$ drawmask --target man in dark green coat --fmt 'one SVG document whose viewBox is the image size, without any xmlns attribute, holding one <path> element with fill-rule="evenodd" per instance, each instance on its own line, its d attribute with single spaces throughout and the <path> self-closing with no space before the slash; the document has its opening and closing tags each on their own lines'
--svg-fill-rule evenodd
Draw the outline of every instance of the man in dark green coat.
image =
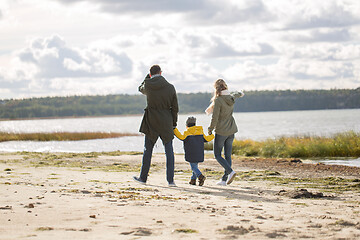
<svg viewBox="0 0 360 240">
<path fill-rule="evenodd" d="M 177 126 L 178 104 L 176 91 L 173 85 L 166 81 L 166 80 L 161 74 L 161 68 L 157 65 L 153 65 L 150 69 L 150 74 L 147 75 L 145 79 L 139 87 L 139 91 L 147 96 L 147 104 L 139 131 L 145 134 L 145 139 L 144 150 L 140 175 L 140 177 L 133 176 L 135 181 L 145 184 L 147 180 L 148 174 L 150 167 L 153 148 L 158 138 L 160 137 L 163 143 L 165 149 L 166 159 L 167 179 L 169 186 L 176 186 L 174 182 L 174 155 L 172 141 L 174 137 L 173 129 Z"/>
</svg>

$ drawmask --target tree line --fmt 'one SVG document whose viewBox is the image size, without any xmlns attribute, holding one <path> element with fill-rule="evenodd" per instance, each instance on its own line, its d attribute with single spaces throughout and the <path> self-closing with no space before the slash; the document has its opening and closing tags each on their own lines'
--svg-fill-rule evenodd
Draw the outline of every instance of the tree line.
<svg viewBox="0 0 360 240">
<path fill-rule="evenodd" d="M 73 117 L 96 116 L 113 115 L 142 114 L 143 110 L 146 106 L 146 97 L 142 95 L 117 94 L 119 95 L 93 96 L 44 97 L 40 98 L 16 99 L 6 99 L 0 101 L 0 119 L 42 118 L 61 117 Z M 301 110 L 336 109 L 345 109 L 360 108 L 360 88 L 355 89 L 308 90 L 251 91 L 245 92 L 245 97 L 235 103 L 234 112 L 280 111 Z M 178 98 L 180 113 L 189 113 L 204 112 L 211 100 L 212 93 L 179 93 Z"/>
</svg>

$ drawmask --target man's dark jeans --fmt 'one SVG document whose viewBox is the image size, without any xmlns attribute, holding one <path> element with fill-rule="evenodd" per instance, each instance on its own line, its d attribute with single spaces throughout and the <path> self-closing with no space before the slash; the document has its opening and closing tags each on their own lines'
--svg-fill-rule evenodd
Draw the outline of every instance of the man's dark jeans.
<svg viewBox="0 0 360 240">
<path fill-rule="evenodd" d="M 145 139 L 144 150 L 141 169 L 140 178 L 142 181 L 146 182 L 150 168 L 153 149 L 155 144 L 150 139 L 145 136 Z M 165 144 L 164 144 L 166 159 L 166 171 L 167 179 L 168 183 L 173 183 L 174 181 L 174 156 L 172 140 L 171 141 Z"/>
</svg>

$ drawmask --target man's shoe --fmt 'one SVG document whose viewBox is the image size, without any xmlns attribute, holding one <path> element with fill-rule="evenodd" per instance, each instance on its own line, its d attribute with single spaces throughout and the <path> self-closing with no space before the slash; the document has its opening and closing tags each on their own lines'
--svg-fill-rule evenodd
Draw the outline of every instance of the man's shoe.
<svg viewBox="0 0 360 240">
<path fill-rule="evenodd" d="M 134 177 L 133 175 L 133 180 L 141 184 L 145 184 L 144 185 L 147 183 L 140 178 L 135 176 Z"/>
<path fill-rule="evenodd" d="M 203 186 L 204 182 L 206 178 L 205 176 L 201 174 L 198 178 L 199 182 L 199 186 Z"/>
<path fill-rule="evenodd" d="M 226 183 L 228 185 L 232 183 L 235 178 L 236 174 L 236 173 L 237 172 L 233 171 L 229 174 L 228 179 Z"/>
<path fill-rule="evenodd" d="M 171 187 L 177 187 L 177 186 L 173 181 L 172 183 L 168 183 L 168 186 Z"/>
<path fill-rule="evenodd" d="M 196 185 L 196 179 L 191 179 L 189 182 L 190 185 Z"/>
<path fill-rule="evenodd" d="M 222 186 L 226 186 L 226 182 L 222 180 L 221 180 L 215 184 Z"/>
</svg>

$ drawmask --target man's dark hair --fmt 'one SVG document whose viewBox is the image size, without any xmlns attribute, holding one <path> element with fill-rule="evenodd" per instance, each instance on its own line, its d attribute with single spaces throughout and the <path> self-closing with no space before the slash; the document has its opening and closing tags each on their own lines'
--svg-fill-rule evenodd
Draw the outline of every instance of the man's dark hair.
<svg viewBox="0 0 360 240">
<path fill-rule="evenodd" d="M 188 127 L 191 127 L 196 125 L 196 118 L 191 116 L 190 118 L 189 116 L 186 122 L 186 126 Z"/>
<path fill-rule="evenodd" d="M 161 70 L 160 66 L 158 65 L 153 65 L 150 69 L 150 74 L 153 75 L 160 74 Z"/>
</svg>

